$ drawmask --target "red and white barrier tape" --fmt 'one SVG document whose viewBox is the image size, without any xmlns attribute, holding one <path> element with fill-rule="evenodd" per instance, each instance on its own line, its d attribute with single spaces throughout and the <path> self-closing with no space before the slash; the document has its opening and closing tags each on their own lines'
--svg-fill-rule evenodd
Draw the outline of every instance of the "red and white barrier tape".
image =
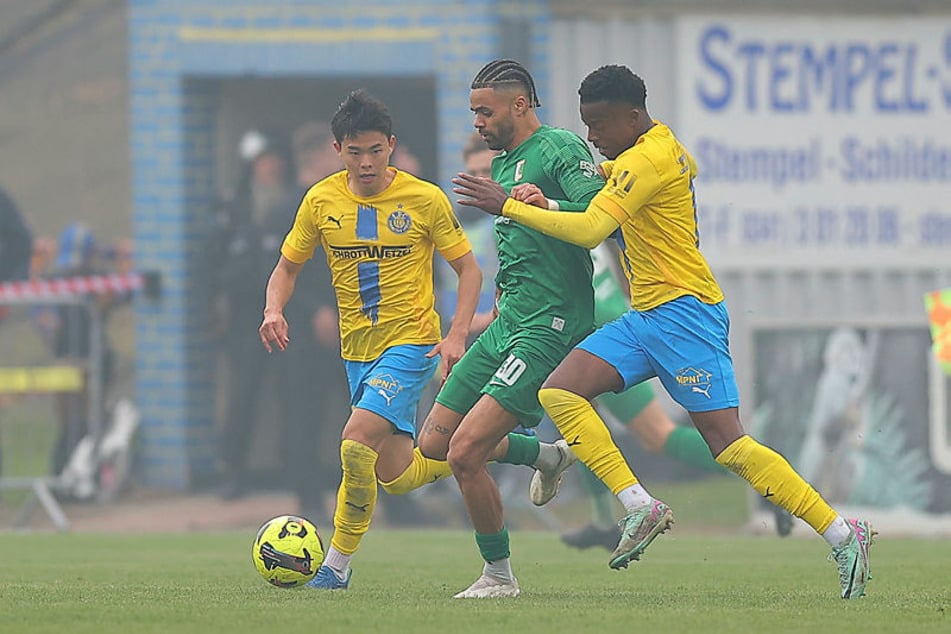
<svg viewBox="0 0 951 634">
<path fill-rule="evenodd" d="M 16 300 L 47 299 L 80 295 L 90 295 L 137 290 L 144 286 L 144 277 L 140 272 L 121 274 L 99 275 L 53 279 L 40 279 L 0 283 L 0 300 Z"/>
</svg>

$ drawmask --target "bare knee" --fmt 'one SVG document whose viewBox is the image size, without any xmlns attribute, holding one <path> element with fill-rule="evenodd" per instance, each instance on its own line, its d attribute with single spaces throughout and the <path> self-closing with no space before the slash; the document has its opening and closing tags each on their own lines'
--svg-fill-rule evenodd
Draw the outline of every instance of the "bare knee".
<svg viewBox="0 0 951 634">
<path fill-rule="evenodd" d="M 728 408 L 707 412 L 691 412 L 690 415 L 696 427 L 710 448 L 712 456 L 716 457 L 728 446 L 734 442 L 745 433 L 739 420 L 737 408 Z"/>
<path fill-rule="evenodd" d="M 434 439 L 427 434 L 419 436 L 419 442 L 418 446 L 422 455 L 427 458 L 435 460 L 445 461 L 447 458 L 447 447 L 445 442 L 438 438 Z"/>
<path fill-rule="evenodd" d="M 464 480 L 482 469 L 485 465 L 485 460 L 481 456 L 477 454 L 475 445 L 462 439 L 453 439 L 449 446 L 446 458 L 453 473 L 457 480 Z"/>
<path fill-rule="evenodd" d="M 453 435 L 461 420 L 462 416 L 437 403 L 424 421 L 417 439 L 419 449 L 423 456 L 431 459 L 443 461 L 447 459 L 448 448 Z"/>
</svg>

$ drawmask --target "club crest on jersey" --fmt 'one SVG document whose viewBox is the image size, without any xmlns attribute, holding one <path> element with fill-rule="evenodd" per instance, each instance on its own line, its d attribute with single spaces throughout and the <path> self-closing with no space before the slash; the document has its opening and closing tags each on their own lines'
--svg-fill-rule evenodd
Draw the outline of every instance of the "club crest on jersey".
<svg viewBox="0 0 951 634">
<path fill-rule="evenodd" d="M 523 159 L 517 162 L 515 168 L 514 179 L 515 183 L 521 181 L 523 174 L 523 170 L 526 160 Z"/>
<path fill-rule="evenodd" d="M 394 234 L 404 234 L 411 228 L 412 224 L 411 217 L 403 208 L 403 204 L 398 204 L 396 210 L 389 215 L 387 222 L 388 227 Z"/>
</svg>

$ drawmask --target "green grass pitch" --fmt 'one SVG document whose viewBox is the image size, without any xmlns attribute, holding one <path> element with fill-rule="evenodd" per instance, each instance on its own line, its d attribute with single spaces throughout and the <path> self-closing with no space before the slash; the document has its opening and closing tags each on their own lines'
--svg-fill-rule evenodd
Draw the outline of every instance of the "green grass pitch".
<svg viewBox="0 0 951 634">
<path fill-rule="evenodd" d="M 951 541 L 881 537 L 872 550 L 873 577 L 866 598 L 850 602 L 839 599 L 835 565 L 825 560 L 828 550 L 820 539 L 704 535 L 676 530 L 659 538 L 641 560 L 622 572 L 608 569 L 606 550 L 573 551 L 562 546 L 554 533 L 513 531 L 513 563 L 524 594 L 519 599 L 462 601 L 449 598 L 476 578 L 482 567 L 471 533 L 464 531 L 370 531 L 356 560 L 350 591 L 281 590 L 264 584 L 249 561 L 253 531 L 169 535 L 0 534 L 0 633 L 33 633 L 224 632 L 266 634 L 277 632 L 399 632 L 453 634 L 500 632 L 560 634 L 586 632 L 951 632 Z"/>
</svg>

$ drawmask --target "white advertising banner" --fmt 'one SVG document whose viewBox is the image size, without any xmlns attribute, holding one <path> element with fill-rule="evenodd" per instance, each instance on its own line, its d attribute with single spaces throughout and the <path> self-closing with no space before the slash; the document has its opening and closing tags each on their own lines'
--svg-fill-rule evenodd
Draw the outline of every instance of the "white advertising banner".
<svg viewBox="0 0 951 634">
<path fill-rule="evenodd" d="M 918 266 L 951 262 L 951 19 L 922 17 L 913 19 L 832 17 L 823 19 L 773 15 L 757 17 L 690 17 L 677 21 L 677 134 L 698 162 L 700 173 L 696 181 L 701 247 L 714 267 L 799 266 Z"/>
</svg>

